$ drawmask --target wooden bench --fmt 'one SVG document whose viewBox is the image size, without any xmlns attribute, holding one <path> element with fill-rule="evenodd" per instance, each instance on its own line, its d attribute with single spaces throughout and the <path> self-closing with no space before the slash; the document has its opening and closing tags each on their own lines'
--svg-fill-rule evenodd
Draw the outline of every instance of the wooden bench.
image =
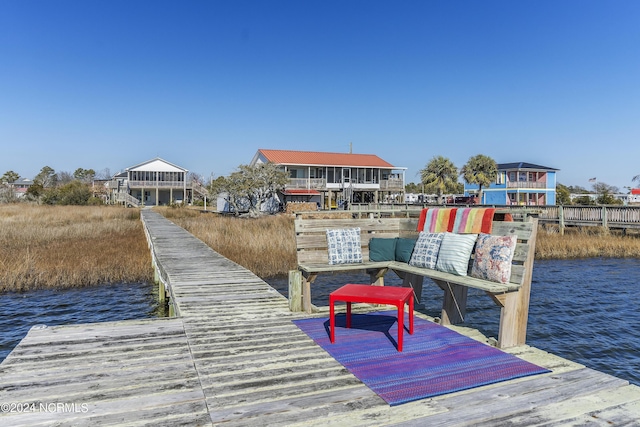
<svg viewBox="0 0 640 427">
<path fill-rule="evenodd" d="M 487 293 L 501 309 L 498 340 L 498 347 L 505 348 L 525 344 L 537 228 L 537 218 L 528 217 L 526 221 L 493 221 L 491 235 L 517 235 L 517 240 L 509 283 L 503 284 L 466 276 L 459 276 L 430 269 L 411 266 L 407 263 L 395 261 L 369 262 L 369 240 L 374 237 L 385 238 L 404 237 L 417 238 L 417 218 L 318 219 L 306 218 L 304 213 L 297 213 L 295 221 L 295 234 L 297 250 L 297 258 L 301 295 L 290 292 L 290 309 L 312 312 L 311 295 L 311 285 L 319 274 L 327 272 L 365 271 L 369 276 L 371 285 L 384 285 L 384 276 L 390 269 L 403 279 L 403 286 L 414 288 L 416 304 L 420 302 L 424 276 L 432 279 L 444 292 L 441 320 L 443 325 L 463 323 L 465 314 L 468 288 L 479 289 Z M 326 230 L 360 227 L 363 263 L 329 265 Z M 289 279 L 295 283 L 297 279 Z"/>
</svg>

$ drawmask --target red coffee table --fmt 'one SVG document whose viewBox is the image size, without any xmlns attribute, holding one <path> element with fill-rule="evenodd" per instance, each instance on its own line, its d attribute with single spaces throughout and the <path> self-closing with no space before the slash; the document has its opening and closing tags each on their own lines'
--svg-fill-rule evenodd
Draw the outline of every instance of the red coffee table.
<svg viewBox="0 0 640 427">
<path fill-rule="evenodd" d="M 335 316 L 334 305 L 336 301 L 341 301 L 346 302 L 346 327 L 351 328 L 351 303 L 366 303 L 395 305 L 398 310 L 398 351 L 402 352 L 403 342 L 404 316 L 404 306 L 406 302 L 409 306 L 409 333 L 413 334 L 413 308 L 414 303 L 413 288 L 406 288 L 351 284 L 347 284 L 330 294 L 330 342 L 335 343 Z"/>
</svg>

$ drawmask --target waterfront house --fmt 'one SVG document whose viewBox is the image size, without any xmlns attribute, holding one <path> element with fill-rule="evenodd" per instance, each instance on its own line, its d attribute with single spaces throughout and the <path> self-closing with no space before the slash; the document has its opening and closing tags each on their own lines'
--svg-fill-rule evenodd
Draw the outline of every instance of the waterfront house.
<svg viewBox="0 0 640 427">
<path fill-rule="evenodd" d="M 498 174 L 495 182 L 487 188 L 482 188 L 482 199 L 479 203 L 493 205 L 554 205 L 556 201 L 556 173 L 559 169 L 523 162 L 517 163 L 506 163 L 498 164 Z M 464 188 L 465 196 L 470 196 L 478 194 L 479 188 L 477 184 L 471 184 L 464 182 Z"/>
<path fill-rule="evenodd" d="M 21 198 L 25 196 L 30 186 L 34 184 L 33 180 L 26 178 L 21 178 L 9 184 L 13 189 L 15 198 Z"/>
<path fill-rule="evenodd" d="M 324 209 L 334 208 L 355 203 L 380 203 L 404 200 L 404 175 L 406 168 L 395 166 L 373 154 L 365 154 L 259 149 L 251 161 L 251 166 L 261 163 L 272 163 L 280 166 L 289 174 L 289 180 L 282 195 L 284 203 L 295 201 L 314 202 Z"/>
<path fill-rule="evenodd" d="M 168 205 L 174 203 L 192 203 L 194 195 L 199 194 L 203 195 L 207 192 L 199 183 L 188 176 L 188 170 L 160 158 L 156 158 L 128 168 L 123 172 L 116 174 L 107 184 L 109 194 L 108 198 L 110 203 L 120 203 L 132 206 L 149 206 Z"/>
</svg>

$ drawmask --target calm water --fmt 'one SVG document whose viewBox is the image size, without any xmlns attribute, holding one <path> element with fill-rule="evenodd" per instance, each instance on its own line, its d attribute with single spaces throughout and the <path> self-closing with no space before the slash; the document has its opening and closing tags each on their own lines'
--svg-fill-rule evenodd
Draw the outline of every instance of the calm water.
<svg viewBox="0 0 640 427">
<path fill-rule="evenodd" d="M 640 277 L 640 259 L 604 259 L 536 261 L 534 268 L 527 339 L 527 344 L 640 385 Z M 466 325 L 478 329 L 487 336 L 498 337 L 499 309 L 483 291 L 469 290 Z M 316 305 L 328 306 L 328 294 L 343 283 L 367 283 L 368 276 L 363 274 L 319 275 L 312 287 L 312 302 Z M 426 314 L 439 318 L 443 292 L 426 278 L 423 289 L 423 299 Z M 288 287 L 286 279 L 269 279 L 269 283 L 285 295 Z M 401 285 L 401 281 L 390 272 L 385 278 L 385 285 Z"/>
<path fill-rule="evenodd" d="M 150 284 L 117 284 L 59 291 L 51 290 L 34 291 L 25 293 L 10 293 L 0 295 L 0 303 L 2 307 L 0 314 L 0 361 L 2 361 L 27 333 L 32 326 L 40 324 L 51 326 L 57 325 L 87 323 L 148 318 L 164 315 L 164 307 L 159 307 L 157 300 L 157 286 Z"/>
<path fill-rule="evenodd" d="M 537 261 L 534 270 L 527 341 L 530 345 L 640 385 L 640 282 L 638 275 L 640 259 L 589 259 L 574 260 Z M 52 325 L 146 318 L 164 315 L 162 307 L 158 307 L 155 286 L 148 284 L 128 284 L 59 291 L 39 291 L 20 294 L 5 294 L 0 297 L 2 308 L 0 315 L 0 362 L 26 334 L 33 325 L 40 324 Z M 482 291 L 469 290 L 467 324 L 490 336 L 497 337 L 499 309 Z M 318 277 L 313 286 L 313 304 L 328 305 L 328 294 L 343 283 L 367 283 L 368 276 L 363 274 L 327 275 Z M 425 280 L 423 299 L 426 315 L 440 316 L 442 292 Z M 288 286 L 286 278 L 266 280 L 286 296 Z M 391 272 L 385 280 L 388 285 L 401 285 Z"/>
</svg>

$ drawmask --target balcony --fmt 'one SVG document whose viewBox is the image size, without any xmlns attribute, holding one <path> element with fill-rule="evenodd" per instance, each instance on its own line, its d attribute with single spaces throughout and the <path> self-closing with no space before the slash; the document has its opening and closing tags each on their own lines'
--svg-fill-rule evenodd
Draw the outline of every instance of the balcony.
<svg viewBox="0 0 640 427">
<path fill-rule="evenodd" d="M 381 190 L 392 191 L 400 191 L 404 190 L 404 183 L 402 178 L 391 178 L 387 180 L 381 180 L 380 184 L 380 188 Z"/>
<path fill-rule="evenodd" d="M 313 189 L 323 191 L 330 190 L 335 191 L 343 188 L 343 183 L 339 182 L 327 183 L 327 180 L 322 178 L 291 178 L 285 188 L 288 189 Z M 381 180 L 379 183 L 375 181 L 360 181 L 352 180 L 347 184 L 358 190 L 368 190 L 373 191 L 377 190 L 392 191 L 400 191 L 404 189 L 402 178 L 393 178 L 386 180 Z"/>
<path fill-rule="evenodd" d="M 507 184 L 507 188 L 514 189 L 542 189 L 546 188 L 547 184 L 546 182 L 521 181 L 508 181 Z"/>
<path fill-rule="evenodd" d="M 288 189 L 310 189 L 323 190 L 327 188 L 326 180 L 321 178 L 290 178 L 288 183 L 284 186 Z"/>
<path fill-rule="evenodd" d="M 185 181 L 129 181 L 128 184 L 129 188 L 154 188 L 165 189 L 176 188 L 181 189 L 185 187 Z M 190 183 L 186 183 L 188 188 L 190 188 Z"/>
</svg>

